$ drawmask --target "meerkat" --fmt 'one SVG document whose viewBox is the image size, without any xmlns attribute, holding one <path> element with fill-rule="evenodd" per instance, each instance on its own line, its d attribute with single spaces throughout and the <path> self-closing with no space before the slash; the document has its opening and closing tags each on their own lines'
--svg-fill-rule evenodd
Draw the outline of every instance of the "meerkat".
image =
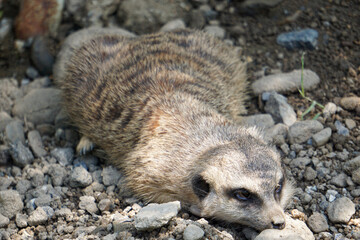
<svg viewBox="0 0 360 240">
<path fill-rule="evenodd" d="M 285 225 L 284 209 L 292 195 L 291 184 L 286 180 L 279 155 L 274 147 L 268 145 L 256 128 L 241 125 L 241 115 L 246 113 L 245 102 L 247 98 L 246 68 L 235 48 L 203 32 L 186 29 L 163 33 L 156 33 L 137 37 L 114 30 L 83 30 L 69 38 L 60 54 L 54 72 L 57 83 L 62 90 L 64 105 L 72 122 L 76 125 L 83 136 L 77 148 L 80 152 L 92 150 L 93 143 L 107 153 L 109 162 L 120 169 L 124 173 L 127 187 L 138 197 L 147 202 L 165 202 L 179 200 L 183 206 L 198 216 L 217 219 L 249 226 L 259 230 L 270 228 L 283 229 Z"/>
</svg>

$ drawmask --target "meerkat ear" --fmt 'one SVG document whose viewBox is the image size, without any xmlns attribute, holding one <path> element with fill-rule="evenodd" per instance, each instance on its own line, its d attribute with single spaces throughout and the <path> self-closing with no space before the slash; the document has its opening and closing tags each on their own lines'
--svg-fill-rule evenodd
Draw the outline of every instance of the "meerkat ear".
<svg viewBox="0 0 360 240">
<path fill-rule="evenodd" d="M 198 174 L 194 176 L 192 180 L 192 187 L 194 192 L 199 198 L 201 200 L 204 198 L 209 194 L 210 190 L 210 185 L 205 181 L 201 175 Z"/>
</svg>

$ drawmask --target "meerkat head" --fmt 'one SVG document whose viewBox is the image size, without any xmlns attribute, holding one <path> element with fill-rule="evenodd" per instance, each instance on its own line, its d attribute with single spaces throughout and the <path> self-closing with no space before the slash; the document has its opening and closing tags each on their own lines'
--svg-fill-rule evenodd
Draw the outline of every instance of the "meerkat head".
<svg viewBox="0 0 360 240">
<path fill-rule="evenodd" d="M 210 149 L 203 154 L 198 161 L 201 162 L 201 168 L 197 169 L 197 173 L 193 175 L 191 182 L 193 190 L 199 201 L 190 207 L 190 211 L 196 215 L 218 219 L 250 226 L 258 230 L 270 228 L 281 229 L 285 228 L 285 220 L 284 209 L 292 195 L 292 189 L 291 184 L 287 181 L 280 163 L 280 158 L 276 150 L 268 146 L 256 137 L 249 135 L 246 138 Z"/>
</svg>

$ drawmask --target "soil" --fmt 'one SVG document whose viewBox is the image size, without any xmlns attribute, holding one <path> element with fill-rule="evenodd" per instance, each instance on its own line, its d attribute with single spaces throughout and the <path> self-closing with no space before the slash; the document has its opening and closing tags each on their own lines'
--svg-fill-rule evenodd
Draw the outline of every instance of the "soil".
<svg viewBox="0 0 360 240">
<path fill-rule="evenodd" d="M 323 104 L 333 102 L 338 105 L 341 98 L 348 96 L 360 96 L 360 4 L 358 0 L 325 0 L 311 1 L 285 0 L 275 7 L 258 9 L 250 12 L 240 13 L 240 7 L 241 1 L 229 1 L 225 9 L 218 12 L 216 19 L 226 31 L 226 39 L 231 39 L 234 43 L 242 48 L 243 54 L 249 60 L 248 73 L 250 81 L 255 80 L 256 73 L 261 72 L 267 74 L 278 71 L 287 72 L 301 68 L 301 54 L 305 51 L 305 67 L 317 73 L 322 81 L 316 89 L 306 93 L 309 97 Z M 16 37 L 13 29 L 0 44 L 0 78 L 15 77 L 20 84 L 22 79 L 26 78 L 25 72 L 28 67 L 32 65 L 30 58 L 30 48 L 26 46 L 22 53 L 17 50 L 15 44 Z M 318 44 L 315 50 L 298 50 L 289 51 L 276 43 L 277 36 L 281 33 L 304 28 L 313 28 L 319 32 Z M 49 49 L 55 55 L 66 35 L 81 27 L 71 21 L 70 17 L 65 17 L 59 28 L 58 37 L 48 39 Z M 1 4 L 0 0 L 0 10 L 4 17 L 10 18 L 14 22 L 19 10 L 19 1 L 6 0 Z M 302 98 L 298 93 L 286 94 L 289 104 L 300 114 L 308 108 L 310 103 Z M 258 100 L 258 96 L 253 96 L 249 105 L 249 114 L 264 112 Z M 359 127 L 360 117 L 355 111 L 343 111 L 341 117 L 354 119 Z M 210 0 L 208 4 L 214 8 L 222 1 Z M 358 147 L 352 147 L 353 151 L 359 151 Z M 313 111 L 308 118 L 312 117 L 317 111 Z M 196 220 L 196 217 L 190 216 L 190 219 Z M 159 232 L 153 234 L 158 237 Z M 347 148 L 344 146 L 338 148 Z"/>
</svg>

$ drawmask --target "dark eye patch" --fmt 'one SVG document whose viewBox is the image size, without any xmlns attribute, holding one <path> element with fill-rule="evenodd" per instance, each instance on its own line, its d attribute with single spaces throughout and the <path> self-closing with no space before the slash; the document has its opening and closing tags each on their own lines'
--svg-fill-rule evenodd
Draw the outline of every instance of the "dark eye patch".
<svg viewBox="0 0 360 240">
<path fill-rule="evenodd" d="M 282 177 L 276 187 L 275 186 L 274 195 L 275 199 L 278 201 L 280 200 L 280 196 L 282 191 L 285 179 Z"/>
<path fill-rule="evenodd" d="M 196 175 L 192 180 L 192 186 L 194 193 L 198 196 L 201 201 L 203 199 L 209 194 L 210 190 L 210 185 L 205 181 L 201 175 Z"/>
</svg>

